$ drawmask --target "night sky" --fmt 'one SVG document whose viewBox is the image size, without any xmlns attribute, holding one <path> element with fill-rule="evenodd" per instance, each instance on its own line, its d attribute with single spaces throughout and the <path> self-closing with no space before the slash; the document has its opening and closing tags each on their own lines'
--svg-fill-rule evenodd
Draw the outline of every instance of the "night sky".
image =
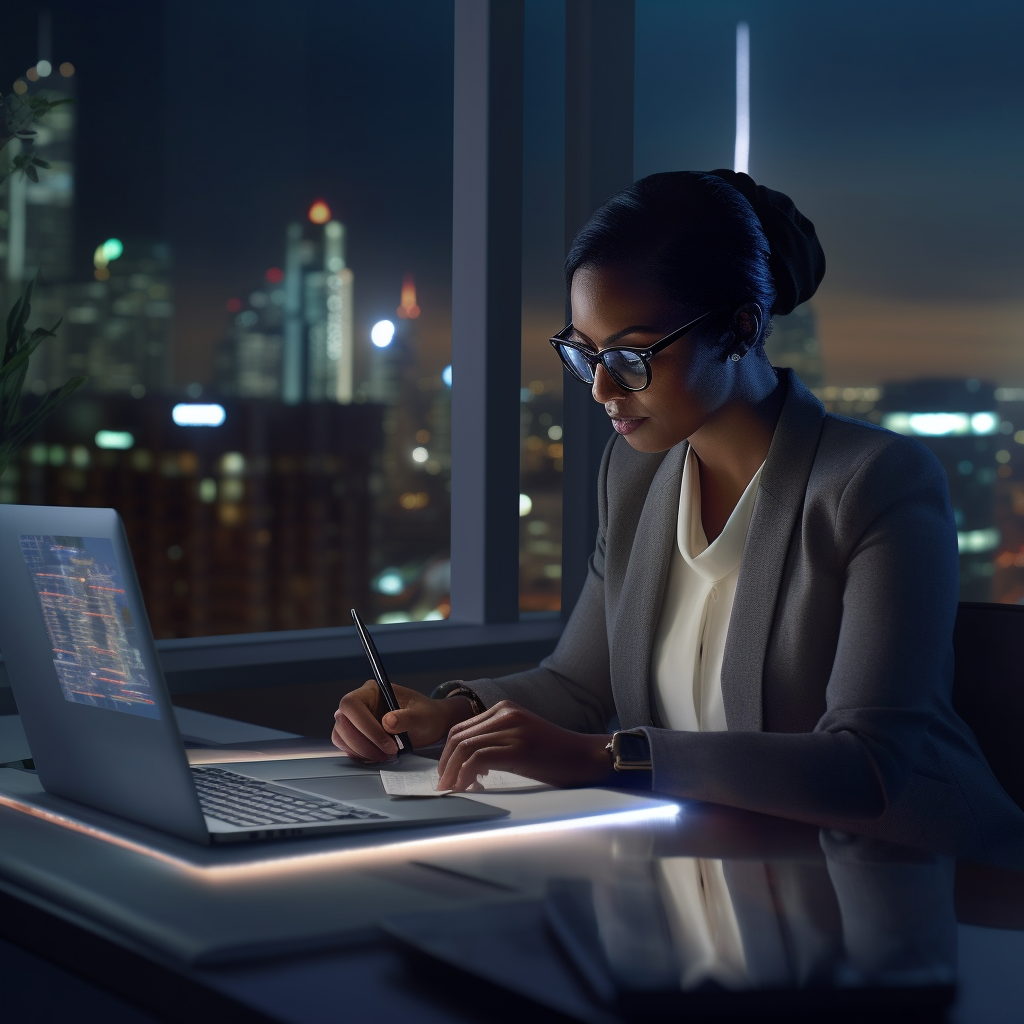
<svg viewBox="0 0 1024 1024">
<path fill-rule="evenodd" d="M 938 373 L 987 377 L 1024 386 L 1024 64 L 1019 57 L 1024 5 L 998 0 L 967 3 L 879 0 L 822 4 L 808 0 L 637 0 L 635 173 L 732 165 L 735 23 L 750 21 L 752 64 L 751 172 L 756 179 L 790 194 L 817 225 L 830 265 L 816 303 L 829 383 L 860 384 Z M 55 61 L 73 60 L 79 72 L 78 252 L 86 276 L 93 247 L 108 236 L 170 241 L 176 265 L 176 356 L 179 381 L 205 379 L 211 347 L 223 332 L 226 299 L 253 289 L 267 268 L 282 263 L 285 226 L 321 196 L 347 225 L 362 344 L 371 322 L 394 311 L 403 272 L 416 273 L 424 314 L 417 323 L 426 370 L 447 361 L 450 285 L 452 10 L 450 0 L 332 0 L 109 3 L 102 6 L 52 2 Z M 543 337 L 561 324 L 561 26 L 558 0 L 527 0 L 527 45 L 524 302 L 525 375 L 558 379 Z M 4 13 L 7 29 L 0 41 L 0 76 L 6 85 L 34 61 L 37 5 L 25 4 Z"/>
</svg>

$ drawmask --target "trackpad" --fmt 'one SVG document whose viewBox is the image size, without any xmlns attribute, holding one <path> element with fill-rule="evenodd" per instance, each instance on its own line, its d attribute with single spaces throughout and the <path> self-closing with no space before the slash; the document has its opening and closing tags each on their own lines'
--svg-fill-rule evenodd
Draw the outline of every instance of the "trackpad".
<svg viewBox="0 0 1024 1024">
<path fill-rule="evenodd" d="M 372 798 L 386 798 L 386 794 L 378 772 L 357 775 L 327 778 L 293 779 L 275 782 L 275 786 L 299 791 L 341 801 L 358 800 Z"/>
</svg>

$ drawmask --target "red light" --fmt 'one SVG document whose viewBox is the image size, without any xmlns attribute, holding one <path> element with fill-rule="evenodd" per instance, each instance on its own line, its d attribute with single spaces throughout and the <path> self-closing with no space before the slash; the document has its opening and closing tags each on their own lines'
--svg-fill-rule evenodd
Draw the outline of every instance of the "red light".
<svg viewBox="0 0 1024 1024">
<path fill-rule="evenodd" d="M 284 278 L 284 273 L 280 268 L 272 267 L 266 271 L 265 278 L 270 284 L 278 284 L 282 282 Z"/>
<path fill-rule="evenodd" d="M 237 298 L 230 298 L 226 304 L 227 310 L 231 313 L 238 313 L 242 310 L 243 304 L 241 299 Z"/>
</svg>

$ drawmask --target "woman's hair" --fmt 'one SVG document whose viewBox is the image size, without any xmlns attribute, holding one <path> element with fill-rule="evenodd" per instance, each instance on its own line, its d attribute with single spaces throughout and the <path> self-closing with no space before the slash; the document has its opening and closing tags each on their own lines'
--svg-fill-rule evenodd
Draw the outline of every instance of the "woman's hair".
<svg viewBox="0 0 1024 1024">
<path fill-rule="evenodd" d="M 567 256 L 565 268 L 567 288 L 580 267 L 636 266 L 651 274 L 667 293 L 698 312 L 756 301 L 765 313 L 766 326 L 770 313 L 787 313 L 813 294 L 824 273 L 824 257 L 811 224 L 785 195 L 757 185 L 746 175 L 721 170 L 708 173 L 682 171 L 656 174 L 643 178 L 609 199 L 577 234 Z"/>
</svg>

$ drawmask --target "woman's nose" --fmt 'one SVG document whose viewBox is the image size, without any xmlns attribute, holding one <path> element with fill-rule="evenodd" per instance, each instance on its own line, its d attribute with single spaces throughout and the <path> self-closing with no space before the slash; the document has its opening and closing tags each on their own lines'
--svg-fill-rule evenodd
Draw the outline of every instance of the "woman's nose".
<svg viewBox="0 0 1024 1024">
<path fill-rule="evenodd" d="M 594 376 L 594 382 L 592 386 L 592 397 L 602 405 L 614 399 L 623 397 L 627 392 L 611 377 L 603 363 L 598 363 Z"/>
</svg>

